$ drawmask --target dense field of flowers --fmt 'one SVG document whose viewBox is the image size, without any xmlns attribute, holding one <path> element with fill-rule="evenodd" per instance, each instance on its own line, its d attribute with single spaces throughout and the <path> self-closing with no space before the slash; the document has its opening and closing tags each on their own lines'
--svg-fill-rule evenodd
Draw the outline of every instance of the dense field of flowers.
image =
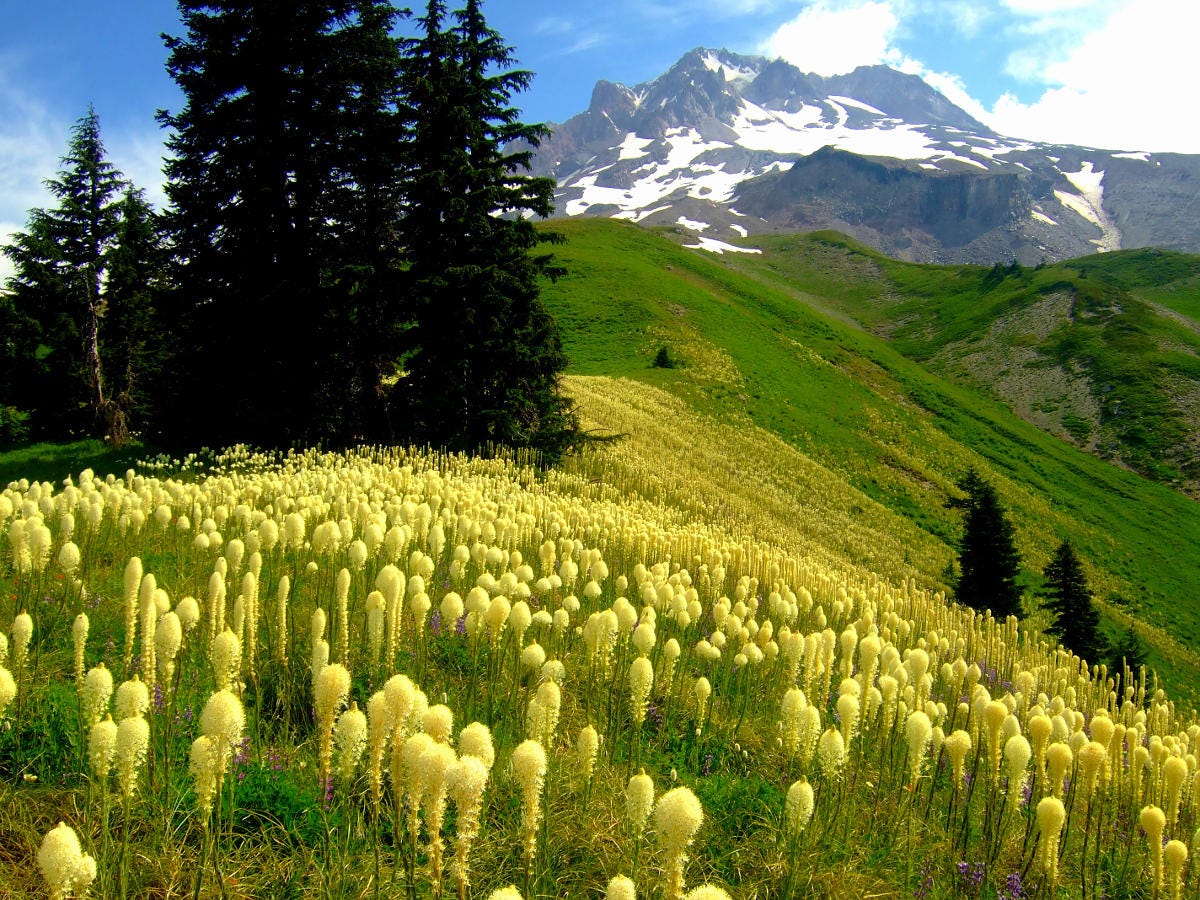
<svg viewBox="0 0 1200 900">
<path fill-rule="evenodd" d="M 671 501 L 671 491 L 612 465 L 603 452 L 546 473 L 509 458 L 483 460 L 394 449 L 265 458 L 234 449 L 204 467 L 194 460 L 103 478 L 87 470 L 60 484 L 15 482 L 0 495 L 5 593 L 0 599 L 0 896 L 407 897 L 778 897 L 805 896 L 1034 897 L 1197 896 L 1200 878 L 1188 858 L 1200 816 L 1200 725 L 1142 677 L 1089 670 L 1038 634 L 952 606 L 911 578 L 878 578 L 813 536 L 829 523 L 787 524 L 773 540 L 765 516 L 745 529 L 738 509 Z M 908 566 L 899 538 L 887 562 L 885 572 Z"/>
</svg>

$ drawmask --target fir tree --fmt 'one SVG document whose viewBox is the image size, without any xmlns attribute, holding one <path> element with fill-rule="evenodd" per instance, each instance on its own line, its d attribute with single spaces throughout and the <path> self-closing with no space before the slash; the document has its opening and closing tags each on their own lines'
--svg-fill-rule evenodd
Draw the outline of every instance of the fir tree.
<svg viewBox="0 0 1200 900">
<path fill-rule="evenodd" d="M 1063 645 L 1093 665 L 1101 663 L 1106 644 L 1099 630 L 1099 617 L 1079 559 L 1069 541 L 1064 540 L 1057 549 L 1051 561 L 1044 570 L 1045 586 L 1048 598 L 1047 607 L 1054 615 L 1054 624 L 1046 630 L 1060 638 Z"/>
<path fill-rule="evenodd" d="M 159 113 L 163 124 L 173 129 L 166 191 L 173 205 L 168 224 L 178 260 L 179 291 L 175 317 L 189 337 L 175 407 L 186 415 L 170 426 L 176 438 L 278 445 L 326 439 L 344 442 L 362 437 L 363 423 L 355 421 L 363 394 L 378 391 L 377 369 L 362 376 L 360 337 L 378 342 L 381 323 L 363 312 L 378 295 L 369 279 L 386 269 L 385 237 L 395 224 L 399 144 L 385 129 L 394 106 L 400 55 L 388 32 L 397 13 L 376 0 L 336 0 L 327 3 L 266 0 L 219 5 L 181 0 L 185 36 L 167 38 L 169 71 L 187 98 L 179 113 Z M 382 189 L 377 224 L 369 223 L 370 192 Z M 192 411 L 204 408 L 220 411 L 201 420 Z"/>
<path fill-rule="evenodd" d="M 952 500 L 950 506 L 964 510 L 963 532 L 959 553 L 959 575 L 955 590 L 957 600 L 979 611 L 990 610 L 997 619 L 1021 615 L 1021 591 L 1016 581 L 1019 570 L 1019 559 L 1013 539 L 1013 528 L 993 487 L 972 469 L 957 483 L 965 498 Z"/>
<path fill-rule="evenodd" d="M 107 158 L 100 134 L 99 119 L 93 107 L 73 127 L 61 170 L 45 184 L 58 202 L 57 208 L 31 210 L 27 232 L 16 234 L 5 251 L 16 268 L 9 281 L 15 324 L 25 332 L 20 386 L 15 386 L 19 406 L 33 411 L 36 435 L 61 438 L 83 433 L 98 433 L 119 444 L 127 438 L 126 411 L 112 399 L 106 383 L 102 326 L 109 297 L 107 281 L 121 223 L 120 198 L 127 187 L 123 177 Z"/>
<path fill-rule="evenodd" d="M 531 73 L 514 68 L 513 50 L 485 22 L 477 0 L 471 0 L 449 21 L 441 0 L 429 0 L 405 67 L 405 93 L 414 113 L 407 212 L 403 229 L 415 318 L 399 392 L 411 420 L 413 438 L 454 449 L 472 449 L 491 443 L 537 448 L 553 460 L 577 439 L 578 429 L 567 400 L 559 392 L 559 376 L 567 364 L 556 323 L 539 300 L 539 278 L 558 274 L 549 255 L 535 250 L 557 238 L 537 229 L 527 216 L 547 217 L 553 210 L 553 180 L 528 176 L 531 150 L 505 153 L 515 142 L 534 148 L 547 132 L 545 126 L 522 123 L 512 97 L 529 87 Z"/>
<path fill-rule="evenodd" d="M 158 217 L 146 200 L 142 191 L 128 186 L 119 204 L 119 224 L 109 261 L 104 325 L 105 375 L 111 397 L 122 410 L 131 428 L 141 429 L 149 425 L 156 384 L 167 358 L 168 346 L 158 319 L 159 308 L 169 289 L 167 278 L 167 254 Z"/>
</svg>

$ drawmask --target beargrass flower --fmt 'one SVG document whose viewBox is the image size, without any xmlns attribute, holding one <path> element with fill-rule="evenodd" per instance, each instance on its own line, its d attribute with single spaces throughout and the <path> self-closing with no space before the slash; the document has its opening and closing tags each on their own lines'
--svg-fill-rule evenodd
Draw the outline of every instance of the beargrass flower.
<svg viewBox="0 0 1200 900">
<path fill-rule="evenodd" d="M 37 865 L 48 885 L 50 900 L 58 900 L 70 896 L 81 897 L 85 895 L 89 886 L 96 877 L 97 871 L 95 860 L 89 855 L 83 853 L 76 832 L 61 821 L 57 826 L 45 835 L 37 852 Z"/>
</svg>

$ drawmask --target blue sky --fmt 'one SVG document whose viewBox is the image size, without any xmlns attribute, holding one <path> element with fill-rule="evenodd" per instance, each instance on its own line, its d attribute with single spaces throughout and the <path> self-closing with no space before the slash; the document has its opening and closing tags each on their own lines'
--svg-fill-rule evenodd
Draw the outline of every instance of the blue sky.
<svg viewBox="0 0 1200 900">
<path fill-rule="evenodd" d="M 635 84 L 657 76 L 692 47 L 705 46 L 786 58 L 802 69 L 827 74 L 881 62 L 921 75 L 982 121 L 1008 136 L 1120 149 L 1200 153 L 1200 127 L 1196 117 L 1194 42 L 1200 31 L 1200 4 L 1191 0 L 561 0 L 484 0 L 484 14 L 515 48 L 521 65 L 537 73 L 532 89 L 518 100 L 528 121 L 561 121 L 586 107 L 596 79 Z M 113 161 L 154 199 L 161 198 L 162 133 L 153 119 L 157 108 L 179 109 L 182 99 L 165 72 L 161 32 L 180 33 L 174 0 L 0 0 L 0 243 L 14 229 L 24 227 L 28 209 L 49 203 L 40 181 L 56 171 L 71 125 L 92 102 L 100 115 L 103 136 Z"/>
</svg>

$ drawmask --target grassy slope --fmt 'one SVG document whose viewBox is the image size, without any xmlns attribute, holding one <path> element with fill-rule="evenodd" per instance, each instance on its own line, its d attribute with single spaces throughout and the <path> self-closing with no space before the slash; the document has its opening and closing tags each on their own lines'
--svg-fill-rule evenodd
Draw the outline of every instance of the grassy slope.
<svg viewBox="0 0 1200 900">
<path fill-rule="evenodd" d="M 767 254 L 737 259 L 738 267 L 775 283 L 820 293 L 826 305 L 877 332 L 885 333 L 899 351 L 941 373 L 992 392 L 1044 428 L 1156 479 L 1200 492 L 1200 426 L 1196 413 L 1200 389 L 1200 257 L 1157 250 L 1140 250 L 1100 255 L 1034 269 L 991 270 L 977 266 L 927 266 L 896 262 L 833 233 L 776 237 L 760 241 Z"/>
<path fill-rule="evenodd" d="M 662 236 L 619 222 L 592 220 L 554 223 L 570 240 L 557 254 L 571 274 L 545 290 L 546 300 L 563 325 L 574 373 L 626 376 L 668 389 L 700 412 L 725 420 L 748 419 L 778 436 L 870 498 L 910 520 L 945 545 L 955 542 L 958 517 L 944 507 L 956 477 L 973 464 L 995 481 L 1016 522 L 1019 544 L 1029 568 L 1040 572 L 1059 538 L 1070 537 L 1086 561 L 1110 623 L 1125 623 L 1127 610 L 1146 622 L 1155 664 L 1180 691 L 1194 698 L 1200 688 L 1200 661 L 1188 648 L 1200 639 L 1200 620 L 1180 613 L 1181 603 L 1190 612 L 1200 588 L 1200 573 L 1191 550 L 1200 540 L 1200 507 L 1176 492 L 1094 458 L 1024 422 L 999 403 L 936 376 L 883 341 L 828 314 L 845 303 L 835 289 L 851 278 L 835 269 L 805 295 L 735 269 L 748 263 L 682 249 Z M 665 344 L 684 364 L 678 369 L 652 369 L 653 354 Z M 839 266 L 869 271 L 876 262 L 835 256 Z M 867 294 L 873 289 L 860 277 L 857 289 Z"/>
</svg>

